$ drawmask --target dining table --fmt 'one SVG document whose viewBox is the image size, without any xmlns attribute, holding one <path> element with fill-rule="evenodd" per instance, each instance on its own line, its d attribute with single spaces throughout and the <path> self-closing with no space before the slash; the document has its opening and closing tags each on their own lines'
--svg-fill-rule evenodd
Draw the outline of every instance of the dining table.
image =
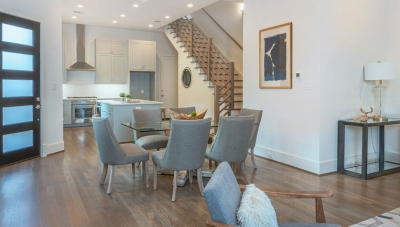
<svg viewBox="0 0 400 227">
<path fill-rule="evenodd" d="M 171 126 L 172 122 L 170 121 L 163 121 L 159 122 L 125 122 L 120 124 L 133 130 L 134 130 L 142 132 L 161 131 L 167 131 L 171 130 Z M 188 179 L 188 174 L 187 170 L 183 170 L 178 172 L 177 181 L 177 186 L 184 186 L 186 182 Z M 164 169 L 160 167 L 157 171 L 157 174 L 160 174 L 173 175 L 173 171 Z M 212 175 L 212 171 L 210 170 L 202 170 L 202 177 L 211 177 Z M 215 130 L 218 126 L 218 123 L 216 123 L 212 121 L 210 127 L 210 131 L 213 127 Z M 196 176 L 196 172 L 194 172 L 193 176 Z"/>
</svg>

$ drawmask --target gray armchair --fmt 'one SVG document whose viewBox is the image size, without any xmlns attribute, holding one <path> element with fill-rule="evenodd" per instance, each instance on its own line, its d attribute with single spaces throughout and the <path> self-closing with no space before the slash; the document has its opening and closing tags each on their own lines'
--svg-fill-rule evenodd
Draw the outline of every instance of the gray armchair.
<svg viewBox="0 0 400 227">
<path fill-rule="evenodd" d="M 239 116 L 246 116 L 253 115 L 255 116 L 254 129 L 253 127 L 251 142 L 249 147 L 251 150 L 251 158 L 254 169 L 258 169 L 257 168 L 254 158 L 254 148 L 256 143 L 259 126 L 260 122 L 261 122 L 262 112 L 263 112 L 262 110 L 258 110 L 242 108 L 240 112 Z"/>
<path fill-rule="evenodd" d="M 165 135 L 165 131 L 140 132 L 133 129 L 135 144 L 147 150 L 165 148 L 167 145 L 169 137 Z M 161 109 L 133 109 L 132 122 L 162 122 L 161 113 Z"/>
<path fill-rule="evenodd" d="M 186 114 L 191 114 L 192 112 L 196 112 L 196 108 L 194 107 L 187 107 L 175 108 L 171 107 L 170 110 L 174 111 L 174 112 Z"/>
<path fill-rule="evenodd" d="M 168 110 L 171 110 L 177 113 L 190 114 L 193 112 L 196 112 L 196 108 L 194 107 L 179 107 L 181 108 L 176 107 L 172 107 Z M 208 139 L 208 144 L 211 144 L 213 141 L 213 137 L 211 134 Z"/>
<path fill-rule="evenodd" d="M 111 170 L 107 192 L 107 194 L 111 194 L 114 175 L 115 169 L 115 165 L 132 164 L 132 169 L 133 177 L 135 177 L 135 163 L 143 162 L 142 168 L 145 176 L 146 188 L 149 188 L 148 177 L 148 167 L 149 153 L 144 149 L 133 144 L 119 144 L 114 134 L 108 118 L 101 118 L 93 115 L 92 121 L 100 158 L 103 165 L 103 173 L 100 181 L 100 185 L 104 183 L 108 170 L 108 164 Z"/>
<path fill-rule="evenodd" d="M 153 174 L 154 180 L 153 185 L 153 189 L 156 190 L 157 182 L 157 166 L 174 171 L 172 202 L 175 201 L 177 185 L 177 175 L 179 170 L 189 170 L 190 184 L 192 181 L 192 177 L 191 170 L 197 170 L 197 178 L 201 194 L 203 195 L 202 171 L 202 167 L 204 163 L 205 153 L 209 131 L 211 126 L 211 118 L 196 120 L 172 120 L 170 135 L 170 139 L 166 148 L 166 150 L 157 151 L 152 153 L 153 169 Z"/>
<path fill-rule="evenodd" d="M 246 185 L 238 185 L 232 170 L 229 164 L 223 161 L 217 168 L 204 190 L 204 194 L 210 214 L 212 220 L 206 222 L 207 226 L 223 227 L 236 226 L 237 224 L 237 219 L 236 214 L 240 204 L 242 194 L 241 191 L 245 191 Z M 306 227 L 340 227 L 340 225 L 332 224 L 326 224 L 322 202 L 321 198 L 326 197 L 332 197 L 334 192 L 328 191 L 305 191 L 283 190 L 260 188 L 269 196 L 289 198 L 315 198 L 316 202 L 316 221 L 319 223 L 277 223 L 281 227 L 293 227 L 297 226 Z"/>
<path fill-rule="evenodd" d="M 244 162 L 247 156 L 248 152 L 249 145 L 251 141 L 252 132 L 254 125 L 254 116 L 232 117 L 225 117 L 221 116 L 219 121 L 218 130 L 214 142 L 207 149 L 206 154 L 206 158 L 212 161 L 221 162 L 226 161 L 230 163 L 241 162 L 241 169 L 242 177 L 245 183 L 248 184 L 247 178 L 245 172 L 245 164 Z"/>
</svg>

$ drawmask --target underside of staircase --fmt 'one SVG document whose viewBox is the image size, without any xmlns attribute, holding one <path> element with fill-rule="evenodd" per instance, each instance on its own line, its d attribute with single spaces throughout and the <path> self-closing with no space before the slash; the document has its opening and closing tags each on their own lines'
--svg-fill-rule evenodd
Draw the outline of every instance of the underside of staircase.
<svg viewBox="0 0 400 227">
<path fill-rule="evenodd" d="M 238 115 L 239 111 L 242 107 L 243 93 L 243 82 L 242 75 L 234 68 L 234 63 L 229 61 L 213 43 L 212 38 L 208 37 L 194 20 L 184 17 L 169 24 L 169 29 L 176 39 L 176 43 L 181 43 L 180 48 L 185 48 L 184 52 L 188 53 L 188 58 L 192 58 L 192 63 L 196 64 L 196 69 L 201 70 L 200 74 L 204 76 L 204 81 L 209 81 L 209 87 L 214 89 L 214 111 L 215 109 L 214 117 L 219 118 L 219 116 L 231 116 Z"/>
</svg>

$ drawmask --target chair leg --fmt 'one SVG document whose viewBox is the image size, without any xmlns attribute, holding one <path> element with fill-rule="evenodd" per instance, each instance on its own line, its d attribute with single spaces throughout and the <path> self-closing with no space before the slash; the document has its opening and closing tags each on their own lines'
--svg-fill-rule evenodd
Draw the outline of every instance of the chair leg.
<svg viewBox="0 0 400 227">
<path fill-rule="evenodd" d="M 132 170 L 133 178 L 135 178 L 135 163 L 132 163 Z"/>
<path fill-rule="evenodd" d="M 254 158 L 254 148 L 251 148 L 251 157 L 252 163 L 254 167 L 254 169 L 258 169 L 257 168 Z"/>
<path fill-rule="evenodd" d="M 189 183 L 192 184 L 193 180 L 193 171 L 192 170 L 188 170 L 189 174 Z"/>
<path fill-rule="evenodd" d="M 239 164 L 241 164 L 241 172 L 243 180 L 247 186 L 248 183 L 249 184 L 246 176 L 245 169 L 245 162 L 243 161 Z"/>
<path fill-rule="evenodd" d="M 144 175 L 146 187 L 147 190 L 149 188 L 149 184 L 148 169 L 148 161 L 143 161 L 143 165 L 142 163 Z"/>
<path fill-rule="evenodd" d="M 202 178 L 202 168 L 198 168 L 200 169 L 197 169 L 197 178 L 200 192 L 202 196 L 204 196 L 203 192 L 204 188 Z"/>
<path fill-rule="evenodd" d="M 212 165 L 212 161 L 213 160 L 209 159 L 209 166 L 211 169 Z"/>
<path fill-rule="evenodd" d="M 173 187 L 172 200 L 172 202 L 175 202 L 176 197 L 177 183 L 177 175 L 178 171 L 174 171 Z"/>
<path fill-rule="evenodd" d="M 153 190 L 156 190 L 157 186 L 157 166 L 153 161 Z"/>
<path fill-rule="evenodd" d="M 101 176 L 100 184 L 104 184 L 105 179 L 108 171 L 108 164 L 103 164 L 103 169 L 102 178 Z"/>
<path fill-rule="evenodd" d="M 109 185 L 108 184 L 107 194 L 111 194 L 112 188 L 114 177 L 115 167 L 114 165 L 110 165 L 110 172 L 111 170 L 110 174 Z"/>
</svg>

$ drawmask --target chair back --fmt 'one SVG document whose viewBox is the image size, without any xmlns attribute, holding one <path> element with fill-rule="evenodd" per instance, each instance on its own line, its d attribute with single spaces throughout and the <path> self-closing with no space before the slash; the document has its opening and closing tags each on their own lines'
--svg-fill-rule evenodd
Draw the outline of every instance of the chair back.
<svg viewBox="0 0 400 227">
<path fill-rule="evenodd" d="M 138 122 L 160 122 L 162 121 L 161 108 L 152 108 L 148 109 L 133 109 L 132 120 L 133 123 Z M 144 136 L 151 135 L 166 135 L 164 131 L 138 132 L 140 131 L 133 130 L 134 139 L 135 141 Z"/>
<path fill-rule="evenodd" d="M 254 127 L 253 129 L 251 142 L 249 148 L 254 148 L 255 146 L 258 133 L 260 122 L 261 122 L 262 114 L 263 111 L 261 110 L 250 109 L 242 108 L 240 112 L 239 116 L 245 116 L 254 115 L 255 117 Z"/>
<path fill-rule="evenodd" d="M 169 109 L 177 113 L 190 114 L 193 112 L 196 112 L 196 108 L 194 107 L 183 107 L 179 108 L 171 108 Z"/>
<path fill-rule="evenodd" d="M 236 179 L 232 170 L 230 166 L 227 162 L 221 162 L 218 166 L 204 190 L 204 194 L 210 215 L 212 220 L 215 221 L 234 226 L 238 225 L 236 215 L 238 209 L 240 205 L 241 196 L 241 192 Z"/>
<path fill-rule="evenodd" d="M 110 123 L 108 118 L 103 118 L 92 116 L 92 122 L 95 136 L 97 143 L 100 158 L 102 163 L 112 165 L 118 165 L 127 164 L 125 159 L 125 155 L 120 147 L 118 142 L 114 134 Z"/>
<path fill-rule="evenodd" d="M 254 116 L 232 117 L 225 117 L 221 116 L 219 121 L 218 130 L 213 143 L 210 150 L 212 158 L 218 161 L 236 162 L 240 162 L 246 159 L 254 125 Z"/>
<path fill-rule="evenodd" d="M 208 136 L 211 128 L 211 118 L 205 118 L 207 119 L 195 120 L 172 120 L 170 135 L 163 161 L 163 167 L 172 170 L 194 170 L 203 166 L 207 147 Z"/>
</svg>

